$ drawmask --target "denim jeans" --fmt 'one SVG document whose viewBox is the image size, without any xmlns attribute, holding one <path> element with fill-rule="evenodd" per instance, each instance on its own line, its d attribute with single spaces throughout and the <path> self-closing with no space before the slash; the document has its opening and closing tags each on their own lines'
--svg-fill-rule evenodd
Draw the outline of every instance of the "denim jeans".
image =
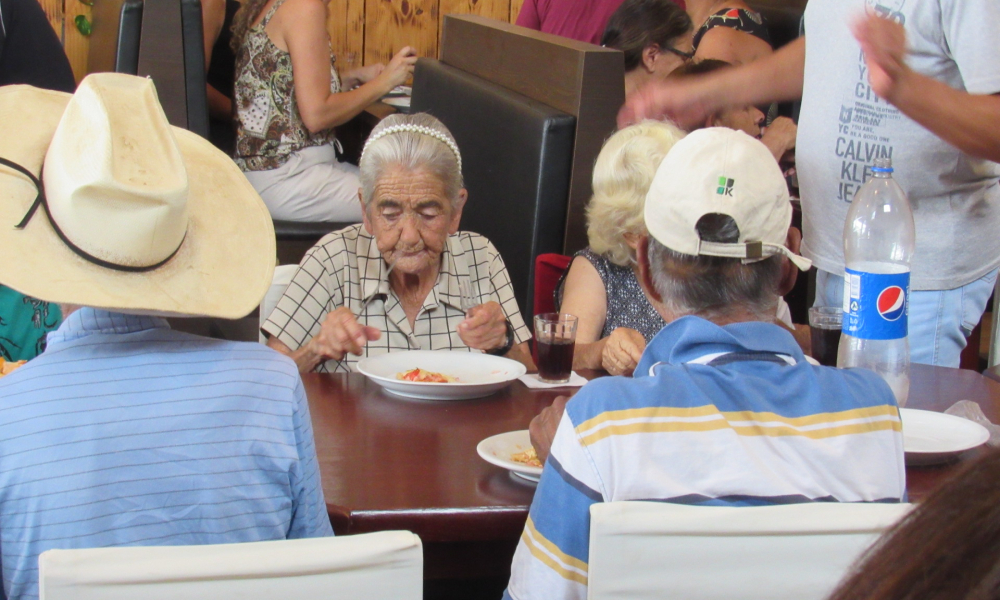
<svg viewBox="0 0 1000 600">
<path fill-rule="evenodd" d="M 998 272 L 995 270 L 962 287 L 949 290 L 914 291 L 910 293 L 908 324 L 911 362 L 958 368 L 960 361 L 960 355 L 967 343 L 966 339 L 981 318 L 994 287 Z M 816 281 L 816 295 L 814 306 L 842 306 L 844 280 L 842 276 L 818 270 Z"/>
</svg>

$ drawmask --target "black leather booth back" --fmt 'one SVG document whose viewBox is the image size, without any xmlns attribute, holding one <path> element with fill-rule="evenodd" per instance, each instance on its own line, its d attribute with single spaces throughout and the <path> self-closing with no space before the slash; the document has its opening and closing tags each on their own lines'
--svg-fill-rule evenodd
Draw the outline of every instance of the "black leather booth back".
<svg viewBox="0 0 1000 600">
<path fill-rule="evenodd" d="M 413 84 L 411 112 L 428 112 L 442 121 L 452 133 L 462 154 L 463 173 L 469 196 L 461 221 L 460 229 L 480 233 L 492 241 L 502 256 L 509 272 L 518 304 L 526 321 L 531 317 L 535 257 L 539 254 L 562 251 L 576 118 L 480 78 L 431 59 L 422 59 L 417 63 Z"/>
</svg>

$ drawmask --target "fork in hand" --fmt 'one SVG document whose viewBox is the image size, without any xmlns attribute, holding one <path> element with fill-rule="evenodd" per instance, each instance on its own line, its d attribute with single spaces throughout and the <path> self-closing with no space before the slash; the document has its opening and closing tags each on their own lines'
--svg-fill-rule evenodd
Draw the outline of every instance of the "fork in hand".
<svg viewBox="0 0 1000 600">
<path fill-rule="evenodd" d="M 460 279 L 459 284 L 461 299 L 461 309 L 468 315 L 469 310 L 480 304 L 479 299 L 473 294 L 471 282 L 468 280 Z"/>
</svg>

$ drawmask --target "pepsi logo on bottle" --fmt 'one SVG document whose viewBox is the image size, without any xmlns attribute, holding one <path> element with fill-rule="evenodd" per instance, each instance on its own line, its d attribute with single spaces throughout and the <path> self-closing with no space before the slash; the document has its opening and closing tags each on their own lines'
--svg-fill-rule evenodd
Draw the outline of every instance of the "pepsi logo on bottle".
<svg viewBox="0 0 1000 600">
<path fill-rule="evenodd" d="M 910 273 L 877 274 L 847 269 L 845 279 L 843 332 L 857 338 L 876 340 L 889 340 L 907 337 L 907 320 Z"/>
<path fill-rule="evenodd" d="M 893 285 L 886 288 L 879 293 L 877 301 L 877 310 L 881 317 L 887 321 L 895 321 L 904 315 L 906 307 L 906 293 L 903 287 Z"/>
</svg>

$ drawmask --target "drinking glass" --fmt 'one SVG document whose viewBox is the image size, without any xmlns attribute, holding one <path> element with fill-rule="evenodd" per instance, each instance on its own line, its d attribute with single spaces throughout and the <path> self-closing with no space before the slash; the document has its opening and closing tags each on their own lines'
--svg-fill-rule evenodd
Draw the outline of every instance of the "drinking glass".
<svg viewBox="0 0 1000 600">
<path fill-rule="evenodd" d="M 816 359 L 820 364 L 828 366 L 836 366 L 839 343 L 841 335 L 843 312 L 842 307 L 810 307 L 809 312 L 809 323 L 811 330 L 812 357 Z"/>
<path fill-rule="evenodd" d="M 535 337 L 538 360 L 538 374 L 541 381 L 548 383 L 567 383 L 571 377 L 576 333 L 578 321 L 576 316 L 559 313 L 545 313 L 534 316 Z"/>
</svg>

